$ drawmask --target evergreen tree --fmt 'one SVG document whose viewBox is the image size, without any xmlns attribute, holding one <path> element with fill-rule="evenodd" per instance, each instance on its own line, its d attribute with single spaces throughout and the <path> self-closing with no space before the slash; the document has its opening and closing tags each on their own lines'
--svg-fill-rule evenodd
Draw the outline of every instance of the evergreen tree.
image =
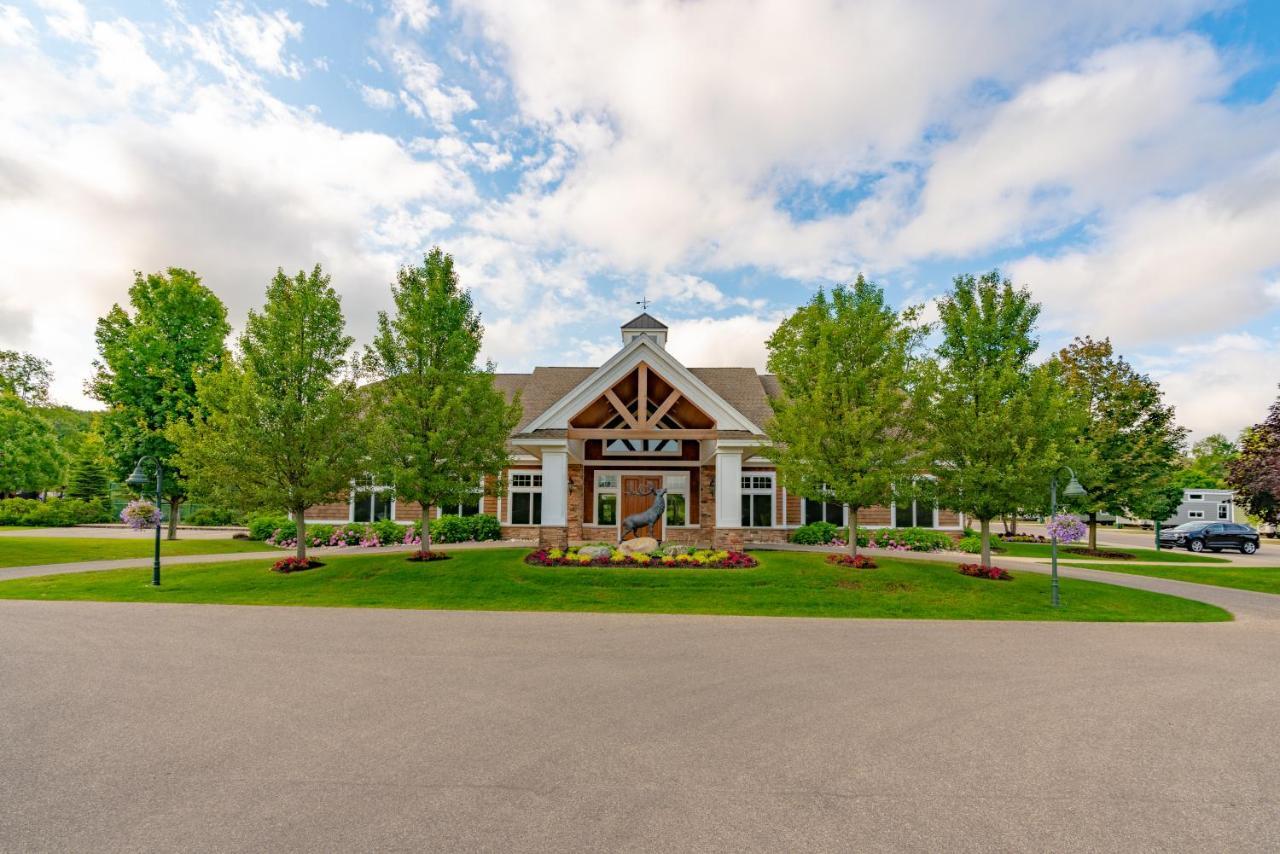
<svg viewBox="0 0 1280 854">
<path fill-rule="evenodd" d="M 836 286 L 828 297 L 822 290 L 781 324 L 768 341 L 770 371 L 777 376 L 784 394 L 772 401 L 774 417 L 767 429 L 773 444 L 770 454 L 789 493 L 845 504 L 850 514 L 849 552 L 857 554 L 858 511 L 869 506 L 890 504 L 896 489 L 907 490 L 928 463 L 924 455 L 927 445 L 919 427 L 923 420 L 918 350 L 926 330 L 917 324 L 914 310 L 899 313 L 885 303 L 883 290 L 859 276 L 851 288 Z"/>
<path fill-rule="evenodd" d="M 1173 407 L 1165 404 L 1158 383 L 1134 370 L 1122 357 L 1115 356 L 1109 340 L 1096 341 L 1086 337 L 1077 339 L 1058 354 L 1073 413 L 1083 416 L 1075 453 L 1078 476 L 1088 495 L 1074 500 L 1071 504 L 1088 515 L 1089 548 L 1097 549 L 1097 517 L 1099 513 L 1124 514 L 1150 502 L 1153 493 L 1158 494 L 1174 472 L 1187 431 L 1175 424 Z"/>
<path fill-rule="evenodd" d="M 187 495 L 185 481 L 174 460 L 175 448 L 167 433 L 174 425 L 189 422 L 200 413 L 195 389 L 198 377 L 218 369 L 225 355 L 224 341 L 230 329 L 223 304 L 191 271 L 171 267 L 164 273 L 137 275 L 129 292 L 132 315 L 117 304 L 98 321 L 95 336 L 99 353 L 95 373 L 88 386 L 90 393 L 108 407 L 101 420 L 101 431 L 118 480 L 124 481 L 142 455 L 155 456 L 165 468 L 161 494 L 169 503 L 168 539 L 176 539 L 179 507 Z"/>
<path fill-rule="evenodd" d="M 951 293 L 939 305 L 942 340 L 937 351 L 940 360 L 934 404 L 929 421 L 935 432 L 936 481 L 941 501 L 979 521 L 981 529 L 981 562 L 990 566 L 990 521 L 998 515 L 1043 506 L 1051 474 L 1063 461 L 1071 427 L 1055 362 L 1036 367 L 1031 360 L 1038 346 L 1034 331 L 1040 309 L 1026 289 L 1016 289 L 994 270 L 977 279 L 971 275 L 957 276 Z"/>
<path fill-rule="evenodd" d="M 105 502 L 109 499 L 110 485 L 110 478 L 103 460 L 104 448 L 101 438 L 91 433 L 83 442 L 80 451 L 72 462 L 67 481 L 66 496 L 80 500 Z"/>
<path fill-rule="evenodd" d="M 509 403 L 494 386 L 493 365 L 477 366 L 483 330 L 469 293 L 460 288 L 451 257 L 437 247 L 424 257 L 423 265 L 402 268 L 392 289 L 395 314 L 380 313 L 376 338 L 366 352 L 366 364 L 382 381 L 373 386 L 378 422 L 375 458 L 380 472 L 393 484 L 397 496 L 427 508 L 457 504 L 469 497 L 487 477 L 501 490 L 499 474 L 509 461 L 506 440 L 520 418 L 519 400 Z M 423 522 L 423 551 L 431 550 L 429 525 Z"/>
<path fill-rule="evenodd" d="M 244 511 L 267 507 L 290 511 L 297 526 L 296 557 L 306 560 L 306 510 L 341 493 L 361 471 L 365 458 L 363 397 L 357 389 L 346 356 L 353 340 L 345 334 L 340 299 L 318 264 L 310 274 L 301 271 L 292 279 L 279 269 L 268 289 L 262 312 L 251 311 L 239 341 L 239 356 L 226 362 L 220 371 L 202 378 L 198 386 L 202 414 L 191 424 L 176 424 L 168 436 L 178 445 L 178 462 L 197 494 Z"/>
</svg>

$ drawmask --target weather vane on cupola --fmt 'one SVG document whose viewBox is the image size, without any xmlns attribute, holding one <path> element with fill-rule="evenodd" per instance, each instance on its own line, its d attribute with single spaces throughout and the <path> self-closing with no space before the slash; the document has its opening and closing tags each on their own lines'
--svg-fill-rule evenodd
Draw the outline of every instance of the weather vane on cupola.
<svg viewBox="0 0 1280 854">
<path fill-rule="evenodd" d="M 647 311 L 648 306 L 650 302 L 646 297 L 642 296 L 642 299 L 635 302 L 635 304 L 640 305 L 643 311 Z"/>
</svg>

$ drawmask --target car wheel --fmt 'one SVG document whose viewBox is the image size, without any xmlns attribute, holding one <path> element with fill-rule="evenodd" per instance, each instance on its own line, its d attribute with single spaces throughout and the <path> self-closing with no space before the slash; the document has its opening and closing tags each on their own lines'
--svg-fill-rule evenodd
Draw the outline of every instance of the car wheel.
<svg viewBox="0 0 1280 854">
<path fill-rule="evenodd" d="M 1249 555 L 1254 554 L 1257 550 L 1257 545 L 1252 542 L 1245 542 L 1241 548 L 1242 553 Z"/>
<path fill-rule="evenodd" d="M 1193 552 L 1202 552 L 1204 549 L 1204 545 L 1203 541 L 1196 539 L 1198 540 L 1191 540 L 1188 545 L 1188 549 Z"/>
</svg>

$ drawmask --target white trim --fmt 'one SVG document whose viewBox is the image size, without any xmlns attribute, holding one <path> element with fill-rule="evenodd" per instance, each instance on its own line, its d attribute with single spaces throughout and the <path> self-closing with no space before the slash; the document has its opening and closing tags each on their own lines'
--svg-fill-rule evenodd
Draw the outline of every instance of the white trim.
<svg viewBox="0 0 1280 854">
<path fill-rule="evenodd" d="M 588 406 L 644 361 L 690 401 L 714 420 L 718 429 L 746 430 L 758 434 L 765 432 L 727 402 L 665 350 L 644 336 L 638 336 L 555 403 L 522 429 L 521 433 L 531 433 L 538 429 L 568 429 L 568 420 Z M 534 444 L 521 439 L 520 446 Z"/>
<path fill-rule="evenodd" d="M 508 499 L 506 503 L 506 516 L 499 515 L 499 520 L 512 527 L 523 527 L 527 528 L 540 527 L 542 523 L 543 514 L 541 509 L 538 522 L 514 522 L 510 517 L 514 503 L 511 499 L 515 493 L 536 493 L 541 494 L 543 489 L 543 472 L 538 469 L 513 469 L 509 468 L 506 473 L 507 483 L 506 495 Z M 530 475 L 530 486 L 516 486 L 513 479 L 517 475 Z M 537 477 L 538 481 L 535 485 L 532 477 Z M 532 516 L 532 497 L 530 503 L 530 510 Z M 504 508 L 500 507 L 500 511 Z"/>
<path fill-rule="evenodd" d="M 741 450 L 717 447 L 715 454 L 715 528 L 737 529 L 741 527 L 741 493 L 742 455 Z"/>
<path fill-rule="evenodd" d="M 542 456 L 542 500 L 541 527 L 563 527 L 567 525 L 568 507 L 568 450 L 555 450 L 547 449 Z"/>
<path fill-rule="evenodd" d="M 778 482 L 775 470 L 755 469 L 743 469 L 739 478 L 739 494 L 738 511 L 739 527 L 747 528 L 778 527 L 778 503 L 777 490 Z M 770 525 L 764 526 L 749 524 L 741 524 L 741 499 L 742 495 L 757 496 L 763 495 L 769 497 L 771 505 Z M 767 487 L 756 486 L 753 481 L 751 486 L 743 486 L 741 481 L 750 478 L 768 478 L 769 483 Z"/>
</svg>

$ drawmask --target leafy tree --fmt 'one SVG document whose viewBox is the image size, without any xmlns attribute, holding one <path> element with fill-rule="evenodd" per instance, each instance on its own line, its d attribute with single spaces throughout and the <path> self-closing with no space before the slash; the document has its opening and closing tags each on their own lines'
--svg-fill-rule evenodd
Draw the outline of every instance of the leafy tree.
<svg viewBox="0 0 1280 854">
<path fill-rule="evenodd" d="M 1219 489 L 1226 488 L 1230 463 L 1236 458 L 1239 452 L 1237 445 L 1222 434 L 1213 434 L 1196 442 L 1192 447 L 1189 455 L 1180 461 L 1180 467 L 1176 475 L 1176 482 L 1184 489 Z"/>
<path fill-rule="evenodd" d="M 937 489 L 942 502 L 978 520 L 981 527 L 981 562 L 990 566 L 990 520 L 1002 514 L 1043 505 L 1050 475 L 1061 464 L 1072 426 L 1063 397 L 1057 364 L 1051 361 L 1037 368 L 1031 360 L 1038 346 L 1034 331 L 1040 309 L 1026 289 L 1015 289 L 994 270 L 976 279 L 971 275 L 957 276 L 951 293 L 939 303 L 942 340 L 936 352 L 940 360 L 934 404 L 929 421 L 935 431 Z"/>
<path fill-rule="evenodd" d="M 175 447 L 166 432 L 176 424 L 189 422 L 200 413 L 195 384 L 200 376 L 218 369 L 225 356 L 224 340 L 230 329 L 223 304 L 193 272 L 175 267 L 164 273 L 137 275 L 129 292 L 132 314 L 117 305 L 98 321 L 95 336 L 100 357 L 94 364 L 97 372 L 87 386 L 90 393 L 108 407 L 102 418 L 102 434 L 118 480 L 125 480 L 139 458 L 149 454 L 160 460 L 165 470 L 161 496 L 169 501 L 169 539 L 175 539 L 179 508 L 187 495 L 184 479 L 174 464 Z"/>
<path fill-rule="evenodd" d="M 909 309 L 901 314 L 886 304 L 882 289 L 859 276 L 851 288 L 836 286 L 828 297 L 822 290 L 781 324 L 768 341 L 770 371 L 777 376 L 784 394 L 772 401 L 775 416 L 767 428 L 773 444 L 771 455 L 788 492 L 845 504 L 851 513 L 850 553 L 857 554 L 858 513 L 863 508 L 891 503 L 896 485 L 904 490 L 927 465 L 926 440 L 917 426 L 925 420 L 917 352 L 927 329 L 916 322 L 916 311 Z"/>
<path fill-rule="evenodd" d="M 1177 483 L 1174 474 L 1168 474 L 1151 482 L 1147 483 L 1141 491 L 1130 498 L 1128 509 L 1130 514 L 1139 519 L 1151 519 L 1155 521 L 1157 534 L 1161 523 L 1175 514 L 1182 501 L 1184 489 Z M 1155 543 L 1157 550 L 1161 547 L 1157 536 Z"/>
<path fill-rule="evenodd" d="M 197 494 L 245 511 L 267 507 L 290 511 L 297 525 L 297 557 L 306 560 L 306 510 L 343 492 L 360 471 L 364 458 L 363 401 L 345 358 L 353 340 L 345 334 L 340 299 L 318 264 L 309 275 L 302 271 L 292 278 L 279 270 L 268 288 L 262 313 L 251 311 L 238 343 L 240 354 L 197 383 L 202 413 L 190 424 L 177 423 L 169 435 L 179 448 L 178 462 Z"/>
<path fill-rule="evenodd" d="M 1280 397 L 1271 406 L 1264 421 L 1245 430 L 1240 454 L 1228 464 L 1228 484 L 1236 491 L 1238 500 L 1250 514 L 1269 524 L 1280 524 Z"/>
<path fill-rule="evenodd" d="M 1150 500 L 1153 489 L 1157 494 L 1173 472 L 1187 432 L 1176 425 L 1173 407 L 1165 404 L 1159 384 L 1134 370 L 1123 358 L 1115 355 L 1110 341 L 1082 337 L 1058 353 L 1072 411 L 1082 417 L 1075 455 L 1077 473 L 1088 495 L 1072 500 L 1072 505 L 1088 514 L 1089 548 L 1097 549 L 1097 518 L 1099 513 L 1123 514 Z"/>
<path fill-rule="evenodd" d="M 49 362 L 30 354 L 7 350 L 0 350 L 0 392 L 7 391 L 17 396 L 29 405 L 41 406 L 49 404 L 49 386 L 52 380 Z"/>
<path fill-rule="evenodd" d="M 38 492 L 60 484 L 66 460 L 51 424 L 14 392 L 0 390 L 0 495 L 7 496 L 23 492 Z"/>
<path fill-rule="evenodd" d="M 469 292 L 460 289 L 452 258 L 437 247 L 424 257 L 423 265 L 402 268 L 392 289 L 396 314 L 379 313 L 377 335 L 366 353 L 366 366 L 383 381 L 373 386 L 379 420 L 375 457 L 400 498 L 420 503 L 423 508 L 456 504 L 466 499 L 488 477 L 501 489 L 499 474 L 508 462 L 507 437 L 518 422 L 521 410 L 518 399 L 509 404 L 493 384 L 493 364 L 476 367 L 484 331 Z M 423 551 L 430 551 L 430 526 L 423 524 Z"/>
</svg>

